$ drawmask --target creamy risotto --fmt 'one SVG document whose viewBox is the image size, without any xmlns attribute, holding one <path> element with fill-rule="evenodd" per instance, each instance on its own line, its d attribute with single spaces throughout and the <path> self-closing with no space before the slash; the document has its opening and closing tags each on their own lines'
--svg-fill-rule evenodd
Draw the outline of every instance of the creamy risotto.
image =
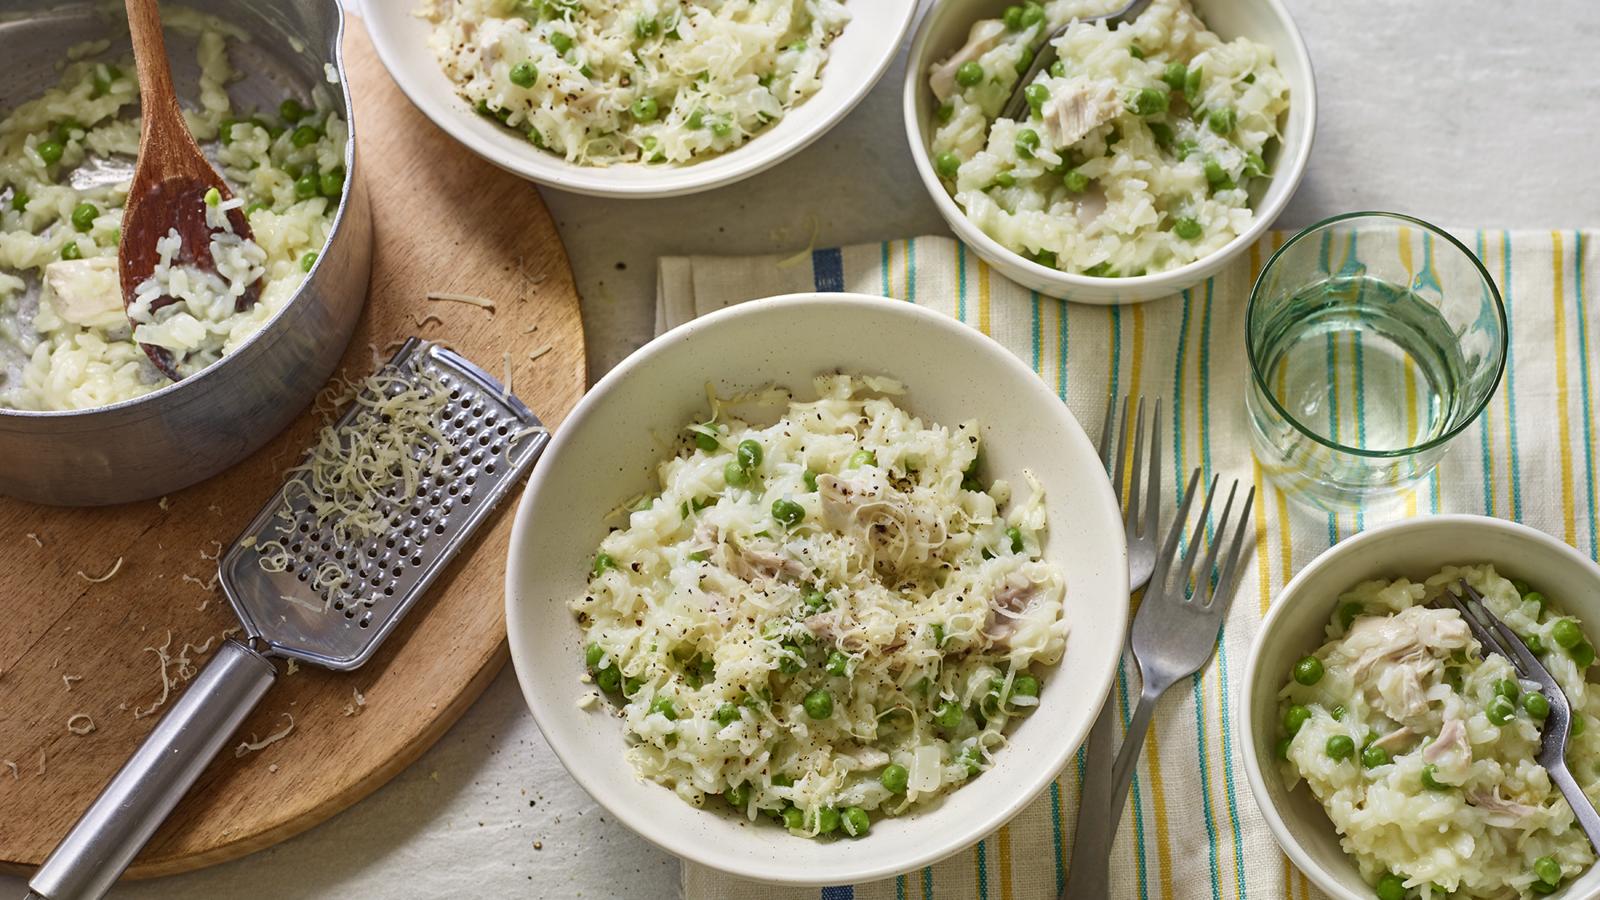
<svg viewBox="0 0 1600 900">
<path fill-rule="evenodd" d="M 1251 184 L 1270 175 L 1264 157 L 1289 103 L 1289 90 L 1269 48 L 1241 37 L 1227 42 L 1210 32 L 1185 0 L 1156 0 L 1135 22 L 1114 29 L 1087 21 L 1072 25 L 1054 44 L 1059 58 L 1026 87 L 1027 111 L 1021 122 L 997 117 L 1034 53 L 1053 29 L 1078 17 L 1115 12 L 1122 0 L 1058 0 L 1010 7 L 1002 18 L 975 22 L 963 47 L 930 69 L 929 84 L 940 105 L 931 150 L 936 171 L 969 219 L 1002 245 L 1043 265 L 1092 276 L 1133 276 L 1180 267 L 1218 250 L 1251 224 Z"/>
<path fill-rule="evenodd" d="M 830 44 L 849 19 L 839 0 L 627 0 L 428 0 L 418 13 L 434 24 L 430 43 L 445 72 L 471 104 L 539 146 L 578 164 L 602 166 L 618 163 L 682 164 L 734 149 L 817 91 Z"/>
<path fill-rule="evenodd" d="M 138 397 L 170 383 L 139 346 L 141 342 L 166 350 L 185 377 L 211 363 L 249 338 L 290 300 L 325 242 L 343 185 L 347 129 L 325 88 L 317 87 L 309 98 L 284 100 L 278 110 L 254 114 L 233 110 L 226 86 L 236 76 L 226 55 L 227 25 L 174 10 L 165 16 L 168 25 L 198 34 L 197 53 L 202 75 L 198 103 L 185 114 L 189 125 L 237 196 L 207 209 L 219 272 L 216 276 L 174 262 L 182 245 L 175 232 L 161 239 L 164 262 L 125 312 L 116 267 L 122 212 L 138 144 L 137 91 L 131 58 L 105 59 L 106 41 L 73 48 L 57 85 L 10 111 L 0 123 L 0 407 L 28 410 L 71 410 L 101 406 Z M 253 241 L 221 227 L 236 202 L 249 220 Z M 248 290 L 259 298 L 241 311 L 237 300 Z"/>
<path fill-rule="evenodd" d="M 730 405 L 714 399 L 708 421 L 688 427 L 675 454 L 659 467 L 659 492 L 641 499 L 599 547 L 586 595 L 571 603 L 585 634 L 588 670 L 623 721 L 633 768 L 699 806 L 713 795 L 750 820 L 765 814 L 798 835 L 865 834 L 873 817 L 899 814 L 981 775 L 1005 741 L 1006 725 L 1038 705 L 1044 667 L 1059 661 L 1066 644 L 1062 573 L 1041 558 L 1046 526 L 1042 494 L 1030 475 L 1028 496 L 1014 503 L 1008 484 L 983 481 L 977 422 L 946 427 L 921 421 L 894 403 L 900 387 L 883 379 L 820 378 L 815 402 L 790 402 L 775 423 L 763 426 L 736 418 Z"/>
<path fill-rule="evenodd" d="M 1303 780 L 1322 803 L 1349 853 L 1382 900 L 1526 897 L 1551 893 L 1593 864 L 1594 854 L 1566 802 L 1535 759 L 1549 702 L 1533 683 L 1520 683 L 1509 660 L 1484 652 L 1456 610 L 1429 604 L 1463 578 L 1483 595 L 1486 604 L 1536 652 L 1567 695 L 1574 716 L 1566 762 L 1590 798 L 1600 797 L 1600 739 L 1585 674 L 1596 654 L 1579 623 L 1526 584 L 1509 582 L 1488 565 L 1447 568 L 1420 584 L 1403 579 L 1362 583 L 1341 597 L 1323 647 L 1299 662 L 1281 696 L 1283 773 L 1291 788 Z"/>
</svg>

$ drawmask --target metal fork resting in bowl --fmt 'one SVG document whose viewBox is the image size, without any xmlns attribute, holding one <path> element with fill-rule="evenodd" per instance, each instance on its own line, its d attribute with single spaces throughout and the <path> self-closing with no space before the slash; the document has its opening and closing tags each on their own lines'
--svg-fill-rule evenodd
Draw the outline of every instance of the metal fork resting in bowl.
<svg viewBox="0 0 1600 900">
<path fill-rule="evenodd" d="M 1058 38 L 1072 25 L 1081 22 L 1103 21 L 1110 29 L 1130 21 L 1134 21 L 1153 0 L 1131 0 L 1120 9 L 1102 16 L 1072 19 L 1047 34 L 1042 44 L 1034 54 L 1032 62 L 1015 84 L 1011 95 L 1001 113 L 1002 118 L 1017 120 L 1026 107 L 1025 90 L 1055 59 L 1054 41 Z"/>
<path fill-rule="evenodd" d="M 1549 704 L 1549 712 L 1541 726 L 1541 748 L 1535 759 L 1545 769 L 1572 809 L 1579 825 L 1593 846 L 1600 851 L 1600 814 L 1573 777 L 1566 763 L 1566 750 L 1571 719 L 1571 709 L 1565 693 L 1546 668 L 1515 633 L 1502 622 L 1485 604 L 1481 595 L 1463 579 L 1458 584 L 1463 594 L 1459 596 L 1446 589 L 1440 597 L 1458 612 L 1485 651 L 1495 653 L 1507 659 L 1522 679 L 1538 683 Z"/>
</svg>

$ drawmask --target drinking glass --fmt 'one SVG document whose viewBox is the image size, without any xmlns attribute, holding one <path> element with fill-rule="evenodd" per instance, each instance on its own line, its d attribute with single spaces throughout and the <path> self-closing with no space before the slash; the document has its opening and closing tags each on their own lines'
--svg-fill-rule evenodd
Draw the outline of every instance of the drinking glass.
<svg viewBox="0 0 1600 900">
<path fill-rule="evenodd" d="M 1288 494 L 1322 510 L 1339 511 L 1381 501 L 1409 488 L 1437 465 L 1452 439 L 1477 418 L 1497 388 L 1504 368 L 1508 336 L 1505 309 L 1496 285 L 1477 257 L 1451 235 L 1419 219 L 1393 213 L 1359 212 L 1330 218 L 1297 234 L 1272 256 L 1254 286 L 1247 313 L 1247 350 L 1253 378 L 1247 396 L 1253 449 L 1265 472 Z"/>
</svg>

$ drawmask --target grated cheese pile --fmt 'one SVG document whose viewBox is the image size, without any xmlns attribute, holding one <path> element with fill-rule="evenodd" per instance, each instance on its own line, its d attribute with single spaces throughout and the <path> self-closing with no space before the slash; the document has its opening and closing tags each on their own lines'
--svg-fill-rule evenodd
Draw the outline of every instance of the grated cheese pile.
<svg viewBox="0 0 1600 900">
<path fill-rule="evenodd" d="M 948 428 L 919 420 L 894 403 L 901 386 L 885 379 L 829 376 L 817 379 L 818 401 L 791 402 L 773 425 L 752 425 L 730 414 L 751 401 L 711 398 L 712 420 L 689 427 L 675 454 L 659 466 L 660 493 L 633 504 L 626 526 L 609 534 L 599 548 L 587 593 L 571 603 L 587 640 L 586 660 L 595 684 L 617 704 L 629 738 L 628 759 L 640 774 L 669 786 L 695 806 L 718 794 L 745 816 L 774 815 L 794 834 L 863 833 L 875 815 L 899 815 L 967 782 L 989 766 L 1010 721 L 1037 706 L 1043 667 L 1058 662 L 1066 647 L 1062 573 L 1041 557 L 1046 525 L 1042 493 L 1029 474 L 1030 497 L 1013 504 L 1008 484 L 980 482 L 979 425 L 973 420 Z"/>
</svg>

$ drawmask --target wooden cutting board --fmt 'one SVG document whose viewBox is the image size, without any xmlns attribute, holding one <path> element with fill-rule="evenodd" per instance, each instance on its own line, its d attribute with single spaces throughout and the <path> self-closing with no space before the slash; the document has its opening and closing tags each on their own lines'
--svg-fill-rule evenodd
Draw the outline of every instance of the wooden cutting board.
<svg viewBox="0 0 1600 900">
<path fill-rule="evenodd" d="M 204 665 L 224 630 L 237 624 L 221 591 L 211 587 L 217 550 L 240 532 L 308 443 L 321 421 L 310 413 L 236 469 L 159 502 L 92 510 L 44 508 L 0 498 L 0 758 L 16 766 L 0 765 L 0 871 L 20 872 L 38 865 L 160 717 L 138 716 L 163 693 L 157 649 L 165 645 L 173 677 L 185 646 L 193 666 Z M 376 241 L 368 305 L 343 364 L 345 375 L 363 376 L 404 337 L 416 334 L 445 341 L 498 376 L 509 352 L 515 392 L 551 427 L 562 421 L 585 389 L 585 356 L 576 289 L 563 246 L 534 186 L 478 160 L 418 113 L 389 79 L 358 20 L 350 20 L 345 44 L 362 165 L 372 198 Z M 129 870 L 130 877 L 164 876 L 243 856 L 316 825 L 384 784 L 438 739 L 480 693 L 505 662 L 503 575 L 516 492 L 371 661 L 355 673 L 335 674 L 308 666 L 281 678 L 233 742 L 295 725 L 286 739 L 239 758 L 226 749 Z M 491 298 L 496 310 L 424 299 L 429 291 L 461 292 Z M 118 573 L 100 584 L 87 580 L 111 570 L 120 557 Z"/>
</svg>

